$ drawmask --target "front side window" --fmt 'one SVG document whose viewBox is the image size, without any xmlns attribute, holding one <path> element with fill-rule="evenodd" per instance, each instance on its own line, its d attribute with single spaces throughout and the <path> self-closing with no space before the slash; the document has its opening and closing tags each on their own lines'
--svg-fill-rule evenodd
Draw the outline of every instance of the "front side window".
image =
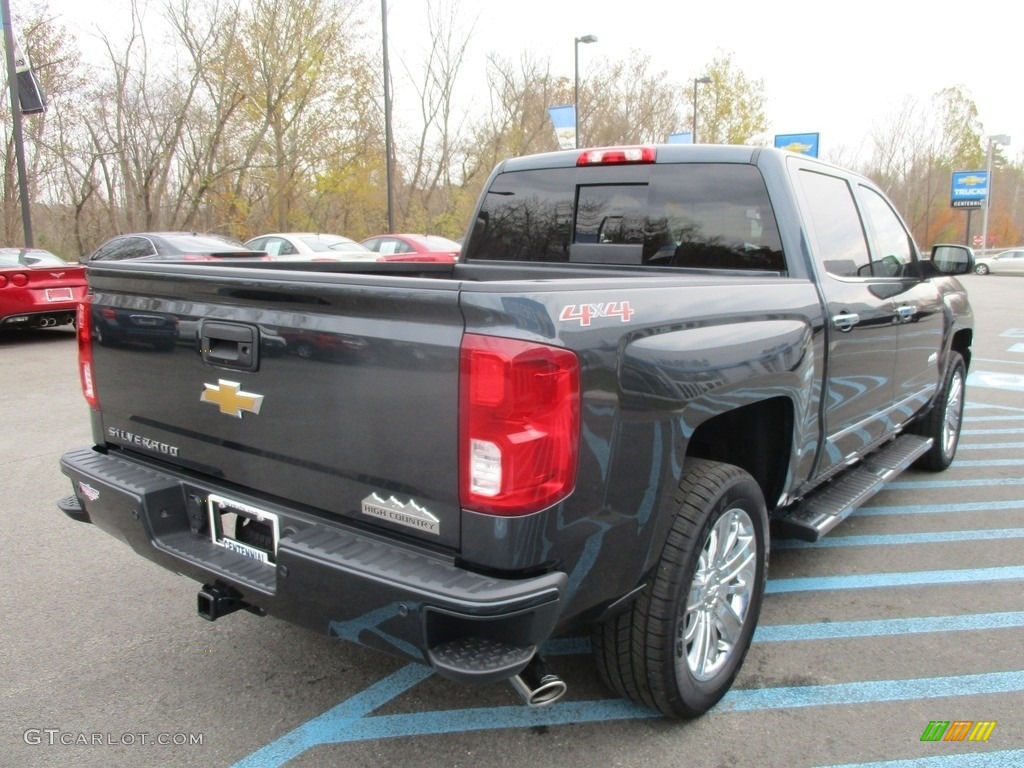
<svg viewBox="0 0 1024 768">
<path fill-rule="evenodd" d="M 859 190 L 862 204 L 871 229 L 874 249 L 872 270 L 875 276 L 890 277 L 900 277 L 908 273 L 914 263 L 914 249 L 910 236 L 899 218 L 890 205 L 878 192 L 862 185 Z"/>
</svg>

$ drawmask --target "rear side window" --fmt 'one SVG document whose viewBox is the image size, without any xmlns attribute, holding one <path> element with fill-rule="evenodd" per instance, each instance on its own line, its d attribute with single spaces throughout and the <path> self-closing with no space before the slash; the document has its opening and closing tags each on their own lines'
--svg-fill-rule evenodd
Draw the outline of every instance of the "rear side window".
<svg viewBox="0 0 1024 768">
<path fill-rule="evenodd" d="M 129 259 L 155 255 L 156 252 L 148 238 L 129 236 L 113 240 L 103 245 L 92 257 L 92 261 Z"/>
<path fill-rule="evenodd" d="M 467 249 L 467 260 L 533 261 L 596 264 L 647 265 L 784 272 L 785 263 L 778 229 L 762 176 L 754 166 L 734 164 L 666 164 L 619 169 L 589 168 L 544 169 L 507 173 L 497 177 L 488 191 Z"/>
<path fill-rule="evenodd" d="M 811 171 L 801 170 L 799 177 L 807 201 L 809 214 L 816 236 L 820 261 L 829 274 L 845 277 L 862 277 L 871 275 L 871 264 L 864 230 L 849 186 L 844 179 Z"/>
</svg>

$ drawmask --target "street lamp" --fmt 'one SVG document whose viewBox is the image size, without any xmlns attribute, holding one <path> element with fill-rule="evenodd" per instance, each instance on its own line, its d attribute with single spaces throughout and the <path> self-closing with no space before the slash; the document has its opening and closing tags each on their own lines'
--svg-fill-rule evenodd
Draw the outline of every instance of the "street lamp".
<svg viewBox="0 0 1024 768">
<path fill-rule="evenodd" d="M 575 134 L 575 147 L 579 148 L 579 43 L 589 44 L 597 42 L 598 38 L 594 35 L 590 34 L 575 38 L 574 52 L 575 56 L 574 73 L 575 73 L 574 106 Z"/>
<path fill-rule="evenodd" d="M 1009 136 L 1004 134 L 987 136 L 987 159 L 986 163 L 987 177 L 987 184 L 988 188 L 986 194 L 983 215 L 982 250 L 983 257 L 988 246 L 987 232 L 988 230 L 988 218 L 992 195 L 993 182 L 992 171 L 993 150 L 995 144 L 1005 145 L 1009 145 L 1011 140 Z"/>
<path fill-rule="evenodd" d="M 697 86 L 700 84 L 710 84 L 713 80 L 707 76 L 699 77 L 694 79 L 693 88 L 693 111 L 691 137 L 691 142 L 696 145 L 697 141 L 697 136 L 696 132 L 697 122 Z"/>
</svg>

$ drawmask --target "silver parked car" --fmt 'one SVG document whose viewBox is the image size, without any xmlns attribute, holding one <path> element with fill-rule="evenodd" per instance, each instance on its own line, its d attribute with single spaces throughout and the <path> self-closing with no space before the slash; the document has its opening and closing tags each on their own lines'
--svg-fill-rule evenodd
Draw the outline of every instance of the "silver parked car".
<svg viewBox="0 0 1024 768">
<path fill-rule="evenodd" d="M 376 261 L 378 256 L 354 240 L 340 235 L 307 232 L 265 234 L 247 241 L 246 247 L 266 252 L 272 261 Z"/>
<path fill-rule="evenodd" d="M 976 259 L 975 272 L 980 275 L 993 274 L 1024 274 L 1024 249 L 1011 249 L 989 257 L 980 257 Z"/>
</svg>

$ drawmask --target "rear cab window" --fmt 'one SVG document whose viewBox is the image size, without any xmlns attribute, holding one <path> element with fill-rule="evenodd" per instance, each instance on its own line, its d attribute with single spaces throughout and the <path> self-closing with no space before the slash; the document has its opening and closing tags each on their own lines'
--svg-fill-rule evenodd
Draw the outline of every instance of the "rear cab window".
<svg viewBox="0 0 1024 768">
<path fill-rule="evenodd" d="M 514 261 L 702 268 L 785 273 L 786 267 L 779 231 L 762 175 L 754 165 L 722 163 L 692 163 L 610 167 L 535 169 L 504 173 L 496 177 L 486 194 L 467 251 L 466 261 Z"/>
</svg>

